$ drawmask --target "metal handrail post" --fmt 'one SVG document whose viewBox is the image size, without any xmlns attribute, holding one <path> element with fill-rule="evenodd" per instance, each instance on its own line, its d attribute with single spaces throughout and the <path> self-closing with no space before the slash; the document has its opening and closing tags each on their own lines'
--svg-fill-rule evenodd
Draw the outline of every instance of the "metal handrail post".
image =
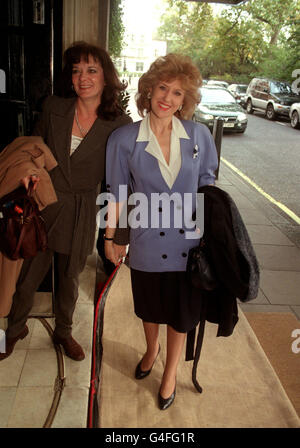
<svg viewBox="0 0 300 448">
<path fill-rule="evenodd" d="M 216 180 L 218 179 L 220 162 L 220 158 L 222 141 L 223 130 L 224 120 L 222 117 L 216 117 L 214 120 L 213 130 L 212 134 L 214 139 L 217 151 L 218 161 L 218 166 L 215 172 Z"/>
</svg>

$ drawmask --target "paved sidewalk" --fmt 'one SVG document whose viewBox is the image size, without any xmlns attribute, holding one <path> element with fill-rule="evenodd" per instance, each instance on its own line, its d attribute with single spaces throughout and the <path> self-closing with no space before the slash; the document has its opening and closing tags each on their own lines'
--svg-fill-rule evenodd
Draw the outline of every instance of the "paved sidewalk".
<svg viewBox="0 0 300 448">
<path fill-rule="evenodd" d="M 58 359 L 50 336 L 42 323 L 36 318 L 28 319 L 29 334 L 24 340 L 18 341 L 11 356 L 0 362 L 0 428 L 40 428 L 44 427 L 61 428 L 87 428 L 88 401 L 90 387 L 92 339 L 97 256 L 95 252 L 88 259 L 86 267 L 80 276 L 79 297 L 73 319 L 73 335 L 82 345 L 86 355 L 84 361 L 76 362 L 62 354 L 62 376 L 65 378 L 61 396 L 56 414 L 50 411 L 53 404 L 55 410 L 56 399 L 55 393 L 59 388 L 59 380 Z M 51 294 L 37 293 L 35 299 L 35 304 L 32 312 L 36 314 L 51 315 Z M 44 319 L 54 330 L 54 318 L 49 318 Z M 0 319 L 0 328 L 6 328 L 5 319 Z"/>
<path fill-rule="evenodd" d="M 300 226 L 298 226 L 225 165 L 221 163 L 217 185 L 225 190 L 232 196 L 243 218 L 255 249 L 261 270 L 261 280 L 259 294 L 256 300 L 240 306 L 243 311 L 262 312 L 292 312 L 300 321 Z M 30 332 L 28 337 L 17 343 L 13 354 L 7 359 L 0 362 L 0 428 L 10 428 L 43 427 L 52 403 L 57 373 L 57 363 L 56 354 L 49 335 L 37 319 L 29 319 Z M 87 359 L 78 363 L 65 357 L 65 372 L 66 382 L 52 427 L 86 428 L 88 399 L 91 371 L 91 361 L 94 297 L 95 292 L 97 256 L 95 252 L 89 259 L 86 267 L 80 278 L 80 295 L 75 314 L 73 334 L 84 347 Z M 0 319 L 0 328 L 5 329 L 5 319 Z M 52 318 L 48 320 L 53 327 Z"/>
<path fill-rule="evenodd" d="M 240 304 L 243 311 L 262 312 L 293 312 L 300 321 L 300 226 L 294 223 L 291 219 L 233 172 L 225 165 L 221 163 L 220 172 L 220 178 L 217 185 L 225 190 L 232 196 L 238 207 L 248 231 L 257 256 L 261 272 L 259 295 L 256 299 L 246 304 Z"/>
</svg>

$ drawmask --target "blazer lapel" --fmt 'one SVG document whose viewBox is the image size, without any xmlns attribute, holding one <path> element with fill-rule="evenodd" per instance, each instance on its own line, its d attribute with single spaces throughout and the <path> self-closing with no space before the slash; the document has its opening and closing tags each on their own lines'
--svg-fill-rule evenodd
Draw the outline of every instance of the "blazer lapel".
<svg viewBox="0 0 300 448">
<path fill-rule="evenodd" d="M 192 151 L 192 147 L 191 140 L 180 138 L 181 163 L 181 166 L 177 176 L 172 186 L 171 191 L 176 191 L 176 189 L 180 189 L 185 182 L 188 168 L 192 162 L 192 156 L 191 158 Z"/>
<path fill-rule="evenodd" d="M 71 164 L 80 162 L 83 159 L 89 156 L 93 153 L 98 151 L 100 146 L 105 148 L 107 137 L 115 127 L 114 122 L 105 121 L 98 118 L 94 123 L 92 127 L 86 136 L 82 141 L 71 157 Z"/>
<path fill-rule="evenodd" d="M 52 112 L 50 119 L 51 120 L 53 140 L 54 140 L 54 148 L 57 160 L 60 167 L 65 177 L 71 186 L 70 154 L 71 136 L 74 116 L 75 106 L 75 97 L 73 102 L 68 103 L 66 109 L 59 112 Z"/>
</svg>

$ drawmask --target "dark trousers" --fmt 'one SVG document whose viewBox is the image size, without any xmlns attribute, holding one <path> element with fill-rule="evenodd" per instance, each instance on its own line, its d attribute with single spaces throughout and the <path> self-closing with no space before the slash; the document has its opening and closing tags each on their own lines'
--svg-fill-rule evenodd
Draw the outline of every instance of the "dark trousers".
<svg viewBox="0 0 300 448">
<path fill-rule="evenodd" d="M 41 252 L 34 258 L 25 260 L 17 283 L 15 295 L 14 294 L 12 307 L 8 316 L 8 325 L 6 335 L 9 337 L 16 337 L 23 329 L 33 305 L 35 293 L 48 271 L 49 270 L 54 252 L 49 249 L 45 252 Z M 72 278 L 65 275 L 68 259 L 68 255 L 60 254 L 56 254 L 57 280 L 58 284 L 56 285 L 55 292 L 54 310 L 55 316 L 55 334 L 61 337 L 67 337 L 71 334 L 72 326 L 72 319 L 78 295 L 78 277 Z"/>
</svg>

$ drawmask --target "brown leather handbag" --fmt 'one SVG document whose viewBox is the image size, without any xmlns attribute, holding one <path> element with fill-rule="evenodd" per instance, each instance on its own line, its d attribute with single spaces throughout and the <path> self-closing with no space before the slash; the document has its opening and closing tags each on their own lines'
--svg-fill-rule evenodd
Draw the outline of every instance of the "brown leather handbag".
<svg viewBox="0 0 300 448">
<path fill-rule="evenodd" d="M 48 248 L 47 241 L 47 233 L 45 223 L 41 215 L 36 202 L 32 196 L 33 186 L 31 183 L 27 191 L 25 187 L 20 187 L 12 192 L 0 198 L 0 251 L 8 258 L 14 260 L 33 257 L 40 251 L 44 251 Z"/>
</svg>

